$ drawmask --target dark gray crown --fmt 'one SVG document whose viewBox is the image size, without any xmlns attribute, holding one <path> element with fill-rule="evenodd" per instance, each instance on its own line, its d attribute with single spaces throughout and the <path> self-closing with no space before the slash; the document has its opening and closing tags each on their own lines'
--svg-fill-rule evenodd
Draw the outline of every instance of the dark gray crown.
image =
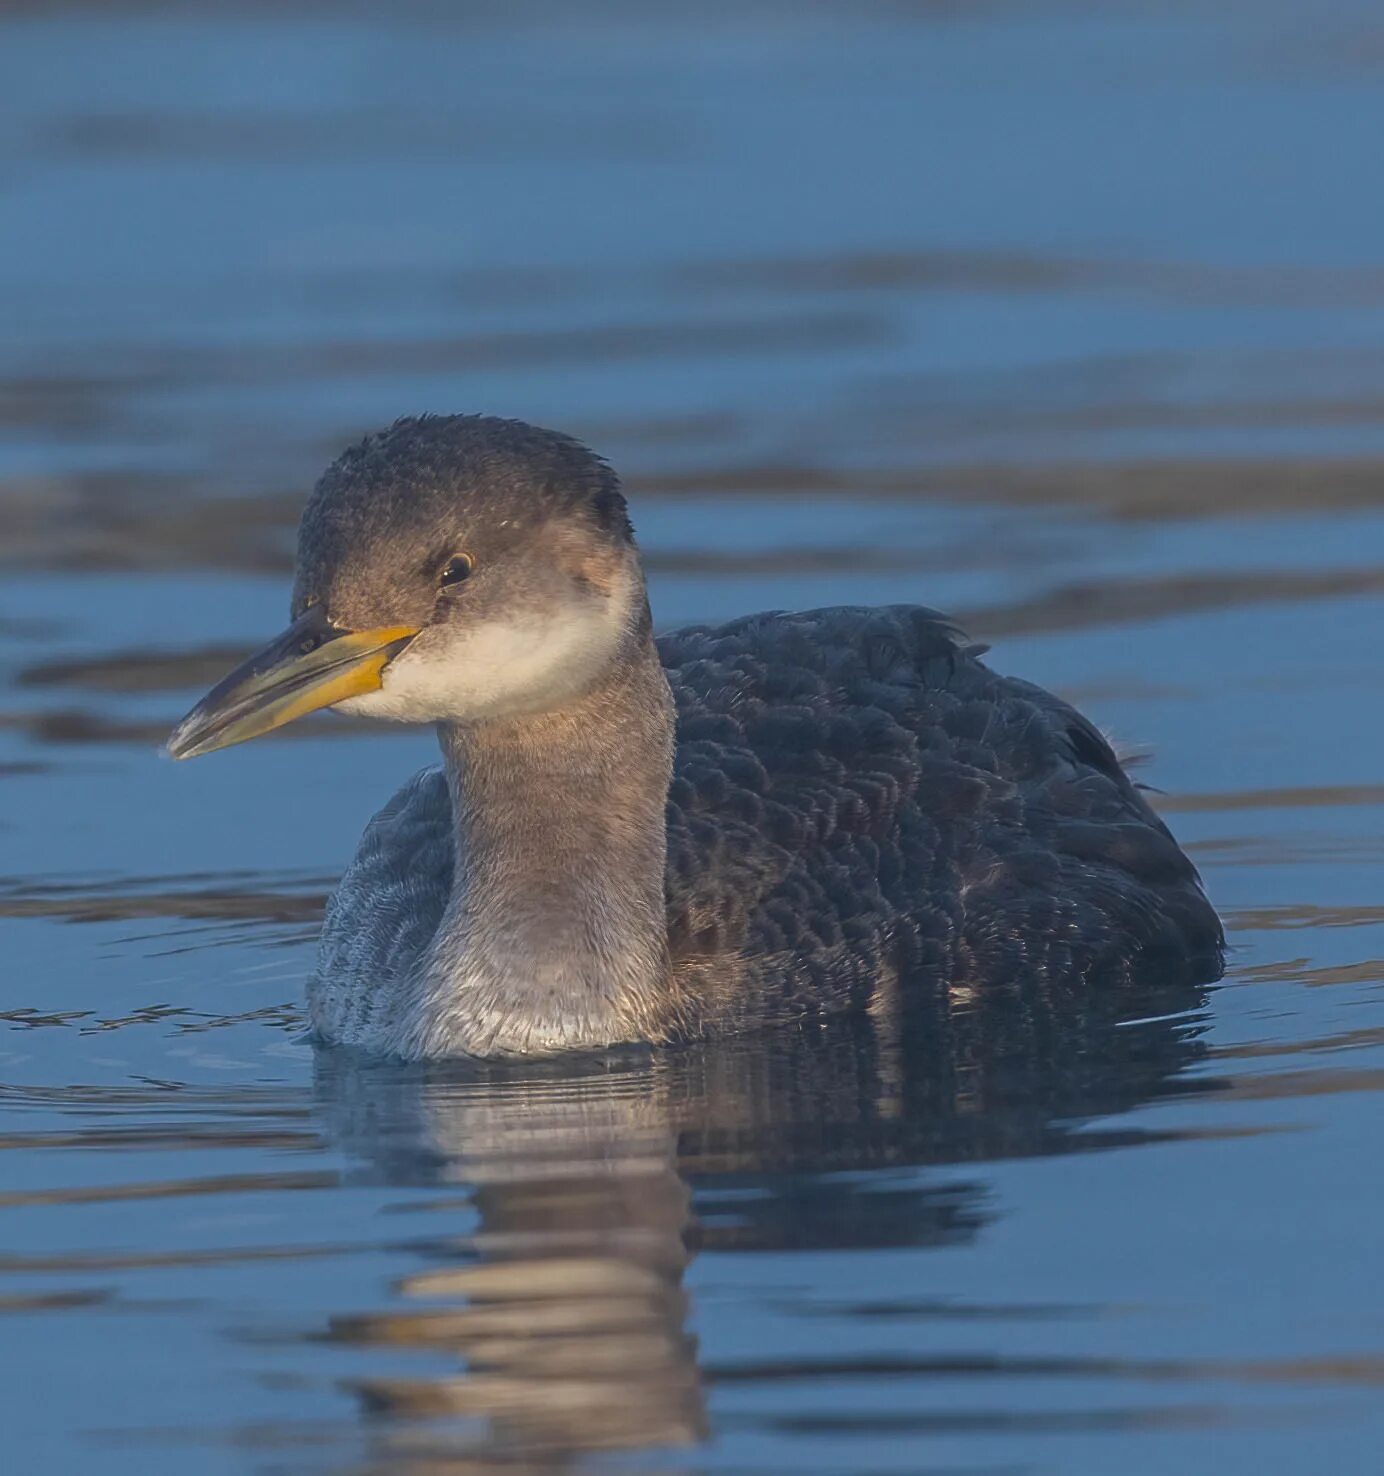
<svg viewBox="0 0 1384 1476">
<path fill-rule="evenodd" d="M 632 543 L 632 530 L 616 473 L 605 461 L 572 437 L 519 421 L 476 415 L 406 417 L 346 450 L 321 476 L 304 510 L 299 531 L 299 594 L 321 594 L 344 575 L 356 587 L 376 583 L 387 568 L 398 578 L 465 547 L 484 556 L 524 540 L 536 524 L 558 517 L 583 518 L 594 531 L 617 543 Z"/>
</svg>

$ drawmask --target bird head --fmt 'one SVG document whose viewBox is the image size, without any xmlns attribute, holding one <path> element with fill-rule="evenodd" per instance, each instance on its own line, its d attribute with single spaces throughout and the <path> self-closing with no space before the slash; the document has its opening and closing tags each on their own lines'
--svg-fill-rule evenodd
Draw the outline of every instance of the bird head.
<svg viewBox="0 0 1384 1476">
<path fill-rule="evenodd" d="M 285 631 L 235 669 L 190 711 L 167 741 L 170 754 L 183 759 L 248 740 L 322 707 L 401 722 L 482 722 L 560 706 L 593 688 L 649 630 L 643 576 L 617 477 L 603 460 L 566 435 L 481 415 L 408 418 L 346 450 L 324 473 L 309 498 L 300 525 L 290 624 Z"/>
</svg>

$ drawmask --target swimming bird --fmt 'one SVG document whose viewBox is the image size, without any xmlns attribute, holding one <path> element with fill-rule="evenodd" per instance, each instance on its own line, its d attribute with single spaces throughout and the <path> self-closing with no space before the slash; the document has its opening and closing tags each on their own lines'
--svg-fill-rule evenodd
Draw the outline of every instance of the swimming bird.
<svg viewBox="0 0 1384 1476">
<path fill-rule="evenodd" d="M 921 605 L 772 612 L 655 637 L 642 567 L 616 472 L 577 440 L 516 421 L 463 415 L 407 418 L 349 448 L 320 478 L 302 513 L 289 629 L 213 688 L 172 733 L 168 750 L 183 759 L 246 740 L 319 708 L 437 727 L 443 763 L 412 778 L 374 818 L 328 907 L 307 1002 L 316 1039 L 408 1059 L 542 1055 L 635 1042 L 665 1043 L 857 1010 L 898 1019 L 915 1004 L 1023 986 L 1056 993 L 1118 985 L 1146 967 L 1209 981 L 1220 973 L 1223 933 L 1195 870 L 1094 725 L 1051 693 L 992 671 L 954 623 Z"/>
</svg>

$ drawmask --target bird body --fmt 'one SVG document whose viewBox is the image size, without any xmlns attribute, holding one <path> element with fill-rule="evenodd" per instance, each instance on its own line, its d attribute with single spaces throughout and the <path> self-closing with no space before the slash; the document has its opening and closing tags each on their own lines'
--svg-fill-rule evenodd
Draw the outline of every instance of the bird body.
<svg viewBox="0 0 1384 1476">
<path fill-rule="evenodd" d="M 319 1039 L 406 1058 L 533 1055 L 637 1041 L 661 1043 L 865 1009 L 886 1020 L 1018 985 L 1058 992 L 1115 987 L 1149 967 L 1204 981 L 1219 974 L 1223 932 L 1193 867 L 1092 724 L 1056 696 L 992 671 L 953 623 L 921 605 L 768 613 L 654 638 L 638 559 L 613 473 L 573 441 L 512 422 L 454 417 L 403 422 L 346 455 L 320 483 L 303 521 L 293 630 L 328 631 L 285 680 L 278 652 L 230 677 L 173 735 L 175 753 L 236 741 L 271 687 L 280 705 L 306 681 L 329 684 L 333 706 L 399 719 L 437 722 L 444 764 L 415 776 L 372 821 L 329 907 L 308 1006 Z M 390 587 L 387 572 L 426 569 L 429 594 Z M 368 669 L 369 685 L 340 696 L 343 673 Z M 448 580 L 467 568 L 460 598 Z"/>
<path fill-rule="evenodd" d="M 656 643 L 676 710 L 676 740 L 665 814 L 664 924 L 669 957 L 649 997 L 630 1000 L 631 1029 L 573 1010 L 569 993 L 553 1018 L 515 1010 L 515 983 L 499 983 L 476 1013 L 458 1019 L 445 1002 L 475 997 L 476 988 L 446 977 L 439 999 L 422 987 L 452 893 L 460 835 L 445 767 L 420 772 L 372 822 L 329 908 L 310 997 L 315 1027 L 324 1037 L 398 1055 L 456 1054 L 460 1030 L 471 1054 L 518 1054 L 546 1048 L 528 1034 L 538 1018 L 569 1047 L 596 1046 L 625 1035 L 670 1040 L 816 1017 L 852 1008 L 906 1010 L 900 990 L 965 992 L 1043 976 L 1066 988 L 1119 986 L 1141 962 L 1208 975 L 1219 967 L 1220 927 L 1190 864 L 1091 723 L 1042 689 L 991 672 L 954 624 L 923 606 L 761 614 L 726 625 L 677 631 Z M 527 779 L 508 798 L 528 812 L 539 845 L 563 799 L 534 792 Z M 539 961 L 516 967 L 522 943 L 509 938 L 509 971 L 531 987 Z M 610 984 L 621 974 L 618 942 L 604 947 L 599 979 Z M 515 900 L 544 893 L 519 874 Z"/>
</svg>

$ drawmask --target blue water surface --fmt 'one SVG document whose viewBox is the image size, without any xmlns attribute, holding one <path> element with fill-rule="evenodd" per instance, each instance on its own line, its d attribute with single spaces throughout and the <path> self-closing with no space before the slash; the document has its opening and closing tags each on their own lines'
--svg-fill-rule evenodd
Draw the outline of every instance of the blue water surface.
<svg viewBox="0 0 1384 1476">
<path fill-rule="evenodd" d="M 1384 194 L 1384 23 L 1367 3 L 997 4 L 752 0 L 736 3 L 50 4 L 0 14 L 0 1060 L 0 1415 L 8 1470 L 131 1473 L 713 1472 L 1373 1475 L 1384 1460 L 1384 1308 L 1377 1268 L 1384 1195 L 1376 1163 L 1384 1064 L 1384 565 Z M 1042 1028 L 979 1001 L 932 1029 L 889 1040 L 859 1029 L 509 1071 L 374 1069 L 312 1056 L 300 1008 L 320 905 L 370 813 L 435 750 L 431 736 L 330 721 L 188 766 L 160 760 L 159 739 L 208 681 L 284 619 L 296 507 L 324 461 L 360 432 L 421 409 L 512 413 L 584 435 L 624 472 L 663 627 L 766 608 L 913 600 L 951 610 L 994 646 L 993 664 L 1069 694 L 1131 753 L 1225 915 L 1234 949 L 1222 986 L 1102 1001 Z"/>
</svg>

